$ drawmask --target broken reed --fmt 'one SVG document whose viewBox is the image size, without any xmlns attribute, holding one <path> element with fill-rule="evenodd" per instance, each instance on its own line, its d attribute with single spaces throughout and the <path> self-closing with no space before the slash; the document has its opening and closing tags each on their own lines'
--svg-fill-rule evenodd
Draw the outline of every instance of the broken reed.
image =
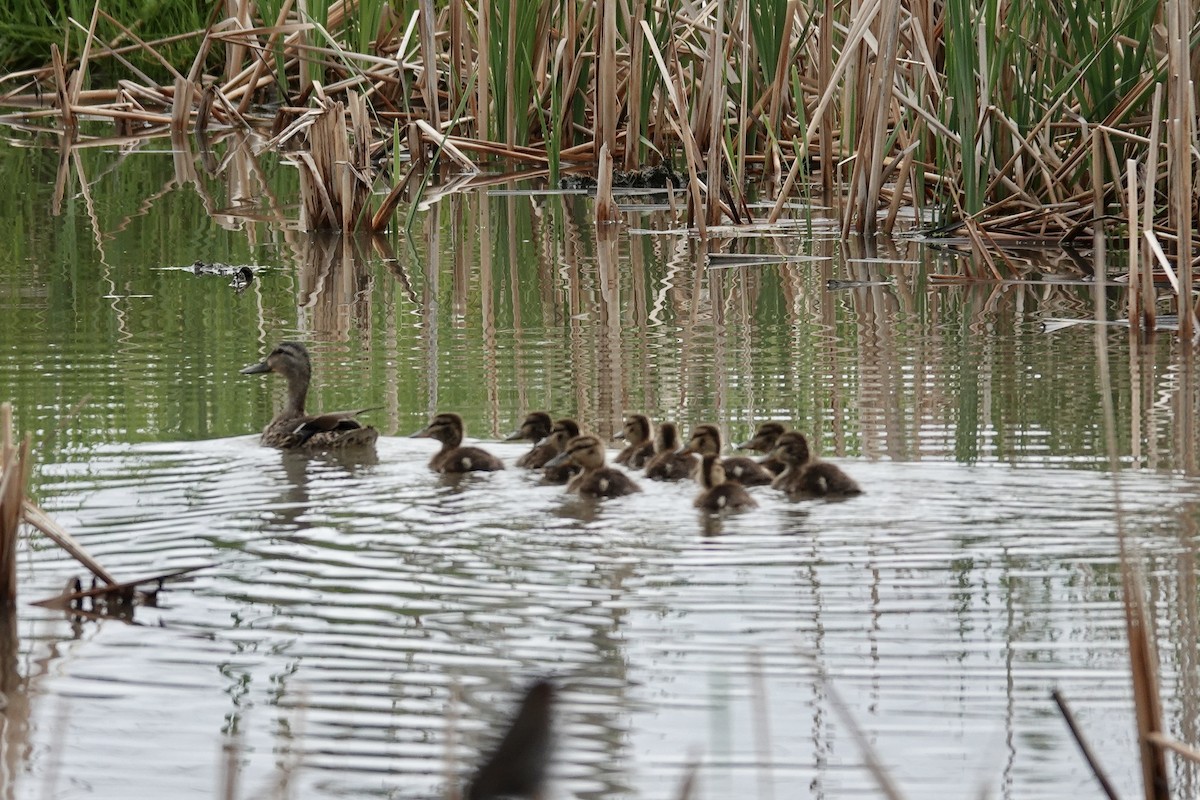
<svg viewBox="0 0 1200 800">
<path fill-rule="evenodd" d="M 697 225 L 724 217 L 735 221 L 748 177 L 760 169 L 776 201 L 771 220 L 803 197 L 809 173 L 819 174 L 821 186 L 845 197 L 845 231 L 889 230 L 902 206 L 939 209 L 943 220 L 966 221 L 972 242 L 1011 236 L 1050 242 L 1074 238 L 1094 228 L 1096 184 L 1104 211 L 1127 210 L 1123 163 L 1160 164 L 1147 175 L 1153 226 L 1171 232 L 1167 247 L 1190 255 L 1190 214 L 1168 211 L 1189 195 L 1196 133 L 1195 88 L 1183 66 L 1200 36 L 1189 1 L 990 4 L 961 0 L 865 0 L 852 4 L 821 0 L 721 0 L 716 3 L 494 0 L 310 0 L 232 1 L 216 5 L 210 26 L 189 32 L 197 53 L 192 63 L 166 63 L 159 54 L 167 38 L 153 39 L 109 3 L 69 23 L 75 42 L 57 70 L 47 66 L 0 81 L 0 105 L 30 109 L 23 124 L 108 118 L 126 133 L 199 127 L 271 129 L 275 147 L 303 145 L 318 162 L 319 131 L 329 102 L 339 103 L 353 160 L 327 171 L 300 161 L 311 227 L 379 227 L 391 217 L 370 208 L 371 198 L 400 184 L 387 160 L 421 164 L 420 149 L 455 158 L 459 170 L 498 158 L 533 165 L 596 168 L 604 144 L 620 169 L 667 158 L 689 176 L 689 208 Z M 1107 136 L 1106 170 L 1092 162 L 1091 132 L 1099 126 Z M 1163 112 L 1173 120 L 1161 153 L 1149 131 Z M 353 111 L 352 92 L 365 103 L 366 117 Z M 1166 102 L 1156 111 L 1151 96 L 1161 86 Z M 393 148 L 395 126 L 411 131 Z M 360 161 L 362 136 L 370 158 Z"/>
<path fill-rule="evenodd" d="M 4 402 L 0 407 L 0 604 L 10 611 L 15 608 L 17 592 L 16 579 L 16 568 L 18 531 L 23 517 L 23 508 L 29 471 L 28 463 L 30 440 L 28 436 L 18 445 L 14 445 L 12 405 Z"/>
</svg>

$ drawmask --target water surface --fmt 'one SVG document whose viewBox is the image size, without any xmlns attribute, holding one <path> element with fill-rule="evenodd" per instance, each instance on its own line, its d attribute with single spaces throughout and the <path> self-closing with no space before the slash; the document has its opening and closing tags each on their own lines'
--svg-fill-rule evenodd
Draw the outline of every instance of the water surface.
<svg viewBox="0 0 1200 800">
<path fill-rule="evenodd" d="M 662 211 L 629 212 L 629 226 L 614 242 L 596 242 L 587 197 L 476 193 L 444 199 L 418 218 L 418 228 L 377 239 L 301 235 L 285 223 L 293 178 L 286 168 L 254 162 L 255 194 L 219 174 L 180 187 L 169 159 L 87 152 L 88 198 L 76 187 L 51 217 L 54 153 L 0 148 L 6 174 L 33 175 L 25 190 L 0 198 L 9 246 L 0 249 L 0 390 L 36 443 L 36 496 L 118 577 L 213 563 L 136 614 L 135 622 L 75 620 L 37 606 L 20 608 L 17 692 L 10 693 L 3 743 L 19 797 L 218 796 L 220 745 L 232 733 L 241 741 L 242 796 L 267 793 L 284 772 L 296 798 L 443 796 L 447 773 L 467 770 L 528 678 L 553 674 L 563 686 L 553 797 L 672 797 L 688 762 L 701 762 L 701 797 L 877 797 L 860 750 L 833 706 L 836 692 L 909 795 L 963 796 L 984 785 L 996 797 L 1056 797 L 1095 789 L 1047 694 L 1061 687 L 1124 795 L 1138 780 L 1117 560 L 1114 481 L 1108 471 L 1102 393 L 1114 399 L 1124 527 L 1144 556 L 1159 637 L 1166 719 L 1180 739 L 1197 742 L 1195 369 L 1170 336 L 1132 345 L 1128 332 L 1080 326 L 1045 334 L 1042 319 L 1118 312 L 1120 292 L 1079 281 L 1050 285 L 947 282 L 970 268 L 968 256 L 906 239 L 841 243 L 823 223 L 723 243 L 724 250 L 781 256 L 775 263 L 713 263 L 690 236 L 638 234 L 675 227 Z M 643 494 L 597 505 L 574 499 L 518 470 L 448 482 L 426 470 L 431 442 L 404 438 L 438 409 L 462 412 L 472 433 L 512 465 L 524 447 L 496 442 L 535 407 L 574 417 L 606 436 L 633 410 L 691 425 L 715 421 L 735 441 L 769 418 L 791 422 L 869 489 L 849 502 L 795 502 L 756 488 L 759 510 L 719 521 L 692 509 L 693 485 L 643 483 Z M 254 437 L 282 398 L 278 381 L 236 374 L 286 337 L 306 341 L 316 362 L 313 408 L 382 407 L 368 417 L 386 433 L 372 462 L 288 455 L 258 447 Z M 37 537 L 22 554 L 22 599 L 54 595 L 79 568 Z M 244 293 L 182 267 L 198 260 L 254 265 L 258 277 Z M 1192 770 L 1173 768 L 1185 795 L 1196 787 Z M 1071 276 L 1038 253 L 1039 270 Z"/>
</svg>

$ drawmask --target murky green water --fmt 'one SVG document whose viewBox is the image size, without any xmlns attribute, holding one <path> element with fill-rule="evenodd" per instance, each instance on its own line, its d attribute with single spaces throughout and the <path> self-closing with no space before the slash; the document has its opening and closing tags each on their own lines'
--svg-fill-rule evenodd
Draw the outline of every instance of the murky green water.
<svg viewBox="0 0 1200 800">
<path fill-rule="evenodd" d="M 0 399 L 11 399 L 38 452 L 37 497 L 120 578 L 215 562 L 129 624 L 71 620 L 43 608 L 21 607 L 20 697 L 10 697 L 3 742 L 17 797 L 216 797 L 222 734 L 242 734 L 243 797 L 262 793 L 288 764 L 295 798 L 428 797 L 444 793 L 451 687 L 460 695 L 451 769 L 466 769 L 524 679 L 556 674 L 564 687 L 553 797 L 672 797 L 687 761 L 701 759 L 701 797 L 874 796 L 862 755 L 833 709 L 829 685 L 841 695 L 910 796 L 963 796 L 984 785 L 997 797 L 1056 797 L 1095 789 L 1047 694 L 1062 687 L 1119 786 L 1132 797 L 1137 777 L 1095 327 L 1041 332 L 1043 317 L 1090 317 L 1094 287 L 946 283 L 965 256 L 906 241 L 841 244 L 826 223 L 728 243 L 727 251 L 817 256 L 822 260 L 710 268 L 693 238 L 624 232 L 612 245 L 595 242 L 587 197 L 474 193 L 441 199 L 405 233 L 374 240 L 312 236 L 290 229 L 293 173 L 223 150 L 218 174 L 177 177 L 169 155 L 85 151 L 54 217 L 56 153 L 0 148 L 0 166 L 17 184 L 0 202 Z M 713 525 L 691 509 L 694 486 L 643 483 L 644 494 L 593 507 L 514 470 L 448 484 L 425 469 L 431 442 L 385 437 L 376 464 L 293 457 L 257 447 L 254 437 L 282 397 L 279 383 L 236 373 L 285 337 L 305 340 L 315 356 L 314 408 L 382 407 L 369 418 L 387 434 L 410 434 L 437 408 L 462 412 L 474 437 L 496 440 L 535 407 L 577 417 L 605 436 L 633 409 L 690 425 L 714 421 L 737 440 L 766 418 L 790 421 L 869 489 L 847 503 L 792 502 L 758 489 L 759 510 Z M 1194 371 L 1170 335 L 1131 350 L 1126 332 L 1100 333 L 1109 360 L 1128 529 L 1144 550 L 1158 621 L 1167 721 L 1181 739 L 1197 742 L 1196 474 Z M 79 569 L 37 538 L 22 557 L 23 598 L 48 597 Z M 245 292 L 182 268 L 196 260 L 255 265 L 257 278 Z M 629 216 L 636 229 L 669 227 L 662 212 Z M 488 442 L 510 465 L 524 448 Z M 1195 772 L 1174 768 L 1184 793 L 1195 790 Z"/>
</svg>

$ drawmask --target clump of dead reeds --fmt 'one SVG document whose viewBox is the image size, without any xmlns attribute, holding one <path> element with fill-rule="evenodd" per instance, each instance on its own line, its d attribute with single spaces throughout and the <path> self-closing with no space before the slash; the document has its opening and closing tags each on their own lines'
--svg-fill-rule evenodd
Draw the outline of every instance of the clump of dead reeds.
<svg viewBox="0 0 1200 800">
<path fill-rule="evenodd" d="M 1011 241 L 1066 242 L 1095 232 L 1103 219 L 1117 219 L 1122 230 L 1132 210 L 1125 164 L 1139 163 L 1139 232 L 1154 230 L 1180 278 L 1181 296 L 1189 298 L 1195 235 L 1196 93 L 1191 76 L 1192 44 L 1200 35 L 1191 0 L 1141 4 L 1003 4 L 986 8 L 961 0 L 935 4 L 872 0 L 851 4 L 798 0 L 688 4 L 570 0 L 555 5 L 462 0 L 445 3 L 336 0 L 318 13 L 305 4 L 232 2 L 202 30 L 187 31 L 197 56 L 188 66 L 172 64 L 158 54 L 169 39 L 142 40 L 135 26 L 97 8 L 90 21 L 72 20 L 73 46 L 38 68 L 0 80 L 0 104 L 15 110 L 4 121 L 77 142 L 96 121 L 109 122 L 126 134 L 159 135 L 170 129 L 257 129 L 275 146 L 299 149 L 307 227 L 379 227 L 388 223 L 387 204 L 370 209 L 372 193 L 400 192 L 399 163 L 419 164 L 439 179 L 497 159 L 532 170 L 599 169 L 602 148 L 625 170 L 664 159 L 686 167 L 690 220 L 701 229 L 724 218 L 736 222 L 756 171 L 776 200 L 768 219 L 778 219 L 814 177 L 823 193 L 843 196 L 846 231 L 891 230 L 906 205 L 941 215 L 945 235 L 958 235 L 978 250 Z M 157 82 L 132 61 L 137 56 L 171 78 Z M 100 64 L 108 84 L 92 86 Z"/>
</svg>

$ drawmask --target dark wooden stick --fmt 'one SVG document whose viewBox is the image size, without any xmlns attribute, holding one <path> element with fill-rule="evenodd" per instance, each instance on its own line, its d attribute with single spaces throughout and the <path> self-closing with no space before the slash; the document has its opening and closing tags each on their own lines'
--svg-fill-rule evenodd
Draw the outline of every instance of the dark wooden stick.
<svg viewBox="0 0 1200 800">
<path fill-rule="evenodd" d="M 1093 772 L 1103 791 L 1110 800 L 1119 800 L 1117 793 L 1108 778 L 1104 773 L 1093 752 L 1086 742 L 1078 725 L 1063 696 L 1059 690 L 1055 689 L 1051 693 L 1051 697 L 1055 702 L 1080 750 Z"/>
</svg>

